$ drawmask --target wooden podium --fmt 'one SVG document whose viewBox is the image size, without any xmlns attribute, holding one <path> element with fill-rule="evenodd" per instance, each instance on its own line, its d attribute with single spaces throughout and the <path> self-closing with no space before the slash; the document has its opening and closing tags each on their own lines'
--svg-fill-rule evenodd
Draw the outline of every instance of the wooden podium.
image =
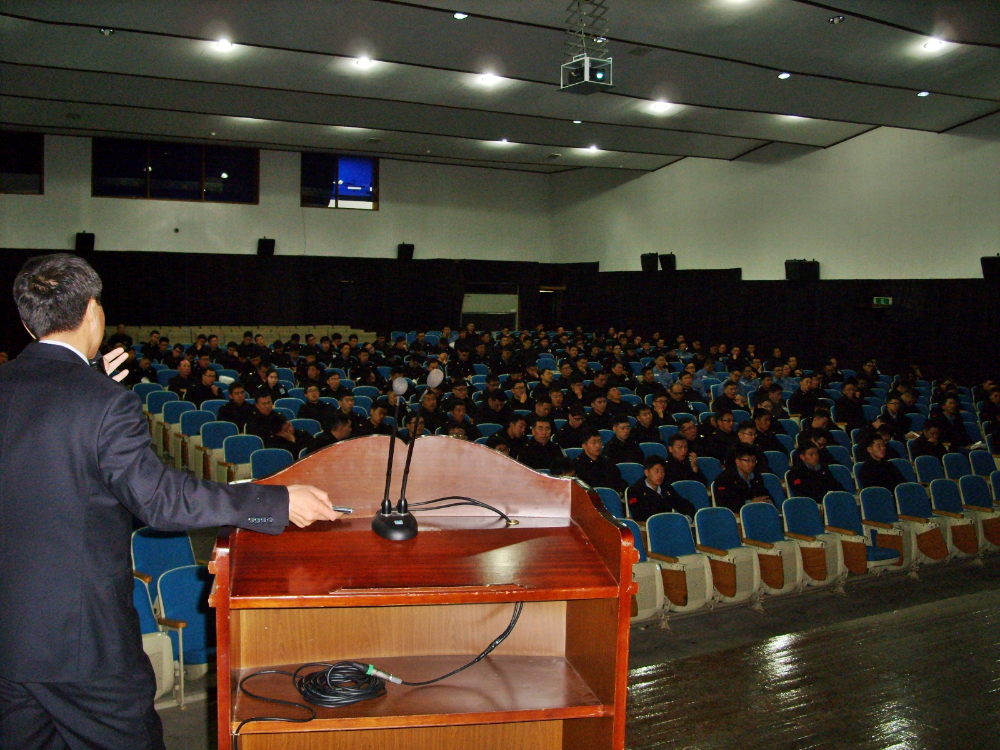
<svg viewBox="0 0 1000 750">
<path fill-rule="evenodd" d="M 328 492 L 332 502 L 356 508 L 353 516 L 271 536 L 240 529 L 220 534 L 210 567 L 216 578 L 210 601 L 217 613 L 219 749 L 229 750 L 237 724 L 253 716 L 307 717 L 306 711 L 252 699 L 237 690 L 240 678 L 268 667 L 292 671 L 304 662 L 354 660 L 370 663 L 412 682 L 434 678 L 468 662 L 506 629 L 517 601 L 526 603 L 511 636 L 485 660 L 442 682 L 422 687 L 387 685 L 387 695 L 340 709 L 316 708 L 318 718 L 308 723 L 252 722 L 243 727 L 238 746 L 244 750 L 459 750 L 624 748 L 632 564 L 636 558 L 631 533 L 598 508 L 601 502 L 573 480 L 545 476 L 485 447 L 443 436 L 423 437 L 416 443 L 407 494 L 411 503 L 459 494 L 492 504 L 520 522 L 511 527 L 489 511 L 467 506 L 416 514 L 421 530 L 416 538 L 402 542 L 385 541 L 371 532 L 370 521 L 380 506 L 390 437 L 372 436 L 333 445 L 262 481 L 266 484 L 313 484 Z M 256 694 L 303 703 L 286 675 L 256 677 L 248 687 Z M 401 441 L 396 448 L 392 498 L 398 498 L 405 451 Z"/>
</svg>

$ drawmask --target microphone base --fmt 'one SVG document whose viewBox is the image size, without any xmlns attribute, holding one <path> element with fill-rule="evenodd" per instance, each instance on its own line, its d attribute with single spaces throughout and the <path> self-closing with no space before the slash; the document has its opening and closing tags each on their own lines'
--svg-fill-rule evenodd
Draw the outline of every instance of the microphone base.
<svg viewBox="0 0 1000 750">
<path fill-rule="evenodd" d="M 414 538 L 418 532 L 418 527 L 416 519 L 411 513 L 399 513 L 395 511 L 389 514 L 377 513 L 373 518 L 371 526 L 374 533 L 387 540 L 394 541 L 402 541 Z"/>
</svg>

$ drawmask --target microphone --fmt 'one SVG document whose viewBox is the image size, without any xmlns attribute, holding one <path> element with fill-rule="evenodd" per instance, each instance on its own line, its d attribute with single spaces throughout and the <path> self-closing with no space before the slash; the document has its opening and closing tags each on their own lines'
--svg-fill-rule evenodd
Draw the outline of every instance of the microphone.
<svg viewBox="0 0 1000 750">
<path fill-rule="evenodd" d="M 393 441 L 390 445 L 386 485 L 381 511 L 374 516 L 372 523 L 372 530 L 383 538 L 393 541 L 401 541 L 413 538 L 417 534 L 418 528 L 415 517 L 408 510 L 405 495 L 412 457 L 414 443 L 419 435 L 420 410 L 426 390 L 417 405 L 413 429 L 414 433 L 410 437 L 401 490 L 401 495 L 395 509 L 392 509 L 389 497 L 393 453 L 399 412 L 399 400 L 396 409 L 397 417 L 393 432 Z M 444 381 L 444 373 L 439 368 L 430 372 L 427 379 L 428 389 L 437 387 Z M 397 378 L 393 383 L 393 391 L 400 397 L 406 392 L 408 385 L 404 378 Z"/>
</svg>

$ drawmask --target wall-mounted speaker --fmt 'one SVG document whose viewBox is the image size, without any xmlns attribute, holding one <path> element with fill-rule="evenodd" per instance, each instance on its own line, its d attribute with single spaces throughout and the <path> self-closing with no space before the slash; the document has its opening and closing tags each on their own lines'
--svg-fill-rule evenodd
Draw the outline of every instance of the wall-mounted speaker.
<svg viewBox="0 0 1000 750">
<path fill-rule="evenodd" d="M 261 257 L 273 257 L 275 253 L 276 239 L 260 238 L 257 245 L 257 255 Z"/>
<path fill-rule="evenodd" d="M 411 243 L 399 243 L 397 250 L 397 257 L 399 261 L 409 262 L 413 260 L 415 245 Z"/>
<path fill-rule="evenodd" d="M 785 266 L 786 280 L 799 282 L 814 281 L 820 281 L 820 271 L 819 262 L 814 260 L 810 261 L 804 260 L 785 260 Z"/>
<path fill-rule="evenodd" d="M 656 253 L 645 253 L 640 255 L 641 267 L 644 272 L 656 272 L 658 265 L 658 258 Z"/>
<path fill-rule="evenodd" d="M 95 234 L 88 232 L 78 232 L 75 237 L 75 253 L 78 255 L 85 255 L 94 253 L 95 249 Z"/>
<path fill-rule="evenodd" d="M 981 257 L 981 262 L 984 279 L 994 282 L 1000 282 L 1000 254 L 993 256 L 985 256 Z"/>
<path fill-rule="evenodd" d="M 668 253 L 666 254 L 659 254 L 659 262 L 661 271 L 669 273 L 672 273 L 676 271 L 676 257 L 674 253 Z"/>
</svg>

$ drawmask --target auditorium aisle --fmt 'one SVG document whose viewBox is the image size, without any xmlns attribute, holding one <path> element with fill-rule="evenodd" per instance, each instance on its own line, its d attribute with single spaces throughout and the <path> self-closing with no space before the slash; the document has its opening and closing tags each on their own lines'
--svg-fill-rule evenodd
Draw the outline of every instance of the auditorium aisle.
<svg viewBox="0 0 1000 750">
<path fill-rule="evenodd" d="M 744 607 L 670 620 L 670 630 L 633 628 L 627 746 L 631 750 L 709 750 L 766 744 L 772 750 L 847 748 L 862 750 L 927 750 L 993 746 L 1000 731 L 1000 706 L 995 697 L 1000 687 L 1000 557 L 990 556 L 982 568 L 968 562 L 921 570 L 920 582 L 898 575 L 848 583 L 846 597 L 824 592 L 766 601 L 763 616 Z M 162 709 L 168 750 L 207 750 L 215 747 L 214 700 L 201 700 L 180 709 Z"/>
</svg>

